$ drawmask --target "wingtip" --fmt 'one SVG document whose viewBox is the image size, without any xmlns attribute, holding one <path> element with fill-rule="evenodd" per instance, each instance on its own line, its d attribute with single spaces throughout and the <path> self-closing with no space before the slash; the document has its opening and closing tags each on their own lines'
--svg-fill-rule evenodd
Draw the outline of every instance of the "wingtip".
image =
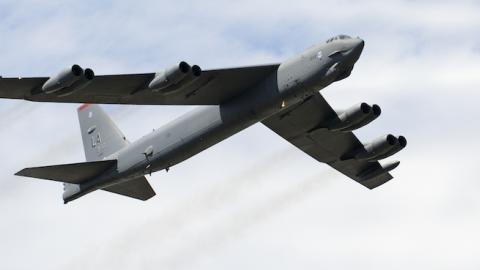
<svg viewBox="0 0 480 270">
<path fill-rule="evenodd" d="M 143 201 L 146 201 L 156 196 L 157 195 L 155 191 L 154 190 L 150 197 L 147 198 Z"/>
<path fill-rule="evenodd" d="M 16 176 L 25 176 L 25 172 L 26 168 L 23 169 L 19 171 L 14 174 Z"/>
</svg>

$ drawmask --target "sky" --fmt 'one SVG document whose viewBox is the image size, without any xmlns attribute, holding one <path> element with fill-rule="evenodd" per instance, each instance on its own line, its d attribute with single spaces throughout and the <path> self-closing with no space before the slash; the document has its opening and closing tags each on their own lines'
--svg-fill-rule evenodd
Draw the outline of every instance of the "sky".
<svg viewBox="0 0 480 270">
<path fill-rule="evenodd" d="M 374 190 L 369 190 L 311 158 L 259 123 L 174 167 L 168 173 L 159 172 L 148 177 L 158 196 L 144 203 L 100 190 L 64 206 L 61 199 L 62 187 L 59 183 L 12 176 L 25 167 L 84 161 L 75 104 L 32 103 L 16 100 L 0 100 L 0 158 L 0 259 L 3 269 L 128 269 L 338 269 L 480 269 L 480 184 L 478 175 L 480 75 L 480 3 L 476 1 L 312 1 L 175 1 L 44 1 L 0 0 L 0 75 L 4 77 L 49 76 L 74 63 L 91 68 L 98 74 L 154 72 L 185 60 L 204 69 L 281 62 L 313 45 L 338 34 L 358 36 L 366 40 L 365 49 L 351 76 L 321 91 L 334 108 L 346 108 L 358 102 L 377 103 L 383 108 L 381 117 L 355 133 L 363 142 L 388 133 L 407 136 L 408 147 L 391 158 L 401 160 L 401 165 L 392 172 L 393 180 Z M 157 106 L 105 105 L 105 109 L 131 142 L 194 108 L 187 106 Z"/>
</svg>

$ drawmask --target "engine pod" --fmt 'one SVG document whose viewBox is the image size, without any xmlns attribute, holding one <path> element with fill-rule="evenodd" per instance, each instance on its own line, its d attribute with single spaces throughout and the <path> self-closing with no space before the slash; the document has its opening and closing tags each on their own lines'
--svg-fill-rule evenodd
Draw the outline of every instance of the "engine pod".
<svg viewBox="0 0 480 270">
<path fill-rule="evenodd" d="M 189 73 L 191 69 L 190 65 L 183 61 L 177 65 L 156 74 L 152 81 L 148 84 L 148 88 L 153 91 L 160 91 L 164 92 L 163 90 L 167 88 L 176 84 L 185 78 Z"/>
<path fill-rule="evenodd" d="M 81 79 L 84 73 L 84 71 L 80 66 L 75 64 L 68 68 L 62 71 L 56 75 L 49 78 L 42 86 L 42 92 L 49 94 L 54 93 L 62 89 L 69 87 L 77 81 Z"/>
<path fill-rule="evenodd" d="M 370 114 L 364 118 L 364 119 L 353 125 L 342 131 L 352 131 L 360 128 L 370 123 L 379 117 L 381 113 L 381 109 L 378 105 L 374 104 L 371 108 L 372 108 Z"/>
<path fill-rule="evenodd" d="M 367 144 L 364 145 L 364 149 L 360 150 L 357 154 L 354 155 L 354 158 L 360 160 L 378 160 L 383 155 L 387 153 L 393 149 L 398 146 L 399 143 L 397 138 L 390 134 L 380 137 Z"/>
<path fill-rule="evenodd" d="M 375 157 L 375 160 L 380 160 L 386 158 L 395 154 L 401 150 L 406 147 L 407 143 L 406 137 L 402 136 L 397 137 L 398 143 L 388 151 L 383 154 L 379 155 Z"/>
<path fill-rule="evenodd" d="M 332 131 L 343 131 L 364 119 L 371 111 L 371 107 L 366 103 L 361 103 L 353 106 L 343 112 L 337 113 L 338 119 L 333 120 L 333 123 L 329 125 L 328 129 Z"/>
<path fill-rule="evenodd" d="M 77 91 L 82 89 L 91 83 L 92 81 L 95 77 L 94 71 L 92 69 L 88 68 L 84 70 L 84 72 L 82 78 L 76 81 L 70 86 L 59 90 L 59 91 L 55 92 L 55 95 L 61 97 L 70 95 Z"/>
</svg>

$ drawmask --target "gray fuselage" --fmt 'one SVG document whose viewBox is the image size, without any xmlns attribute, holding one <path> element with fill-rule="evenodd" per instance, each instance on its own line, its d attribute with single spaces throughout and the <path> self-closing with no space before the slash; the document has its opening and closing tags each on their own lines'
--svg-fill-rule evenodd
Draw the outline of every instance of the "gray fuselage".
<svg viewBox="0 0 480 270">
<path fill-rule="evenodd" d="M 301 54 L 289 59 L 281 64 L 278 69 L 255 86 L 225 103 L 215 106 L 198 107 L 134 142 L 117 152 L 104 159 L 118 159 L 117 168 L 107 172 L 101 176 L 81 185 L 81 191 L 74 199 L 92 191 L 101 188 L 160 170 L 167 169 L 193 156 L 215 144 L 254 124 L 301 102 L 310 96 L 333 82 L 348 77 L 355 63 L 363 50 L 364 42 L 358 38 L 337 38 L 312 47 Z"/>
</svg>

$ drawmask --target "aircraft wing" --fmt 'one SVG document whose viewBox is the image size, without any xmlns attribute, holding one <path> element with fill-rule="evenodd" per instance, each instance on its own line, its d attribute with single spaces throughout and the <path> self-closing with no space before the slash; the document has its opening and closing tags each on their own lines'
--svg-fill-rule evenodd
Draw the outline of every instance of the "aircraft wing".
<svg viewBox="0 0 480 270">
<path fill-rule="evenodd" d="M 342 159 L 349 153 L 357 149 L 364 149 L 363 145 L 352 132 L 331 131 L 326 128 L 320 128 L 321 123 L 325 123 L 332 119 L 337 117 L 337 114 L 322 96 L 319 92 L 306 100 L 302 103 L 279 113 L 261 122 L 279 135 L 318 161 L 327 164 L 343 174 L 363 185 L 368 188 L 372 189 L 385 183 L 393 178 L 387 171 L 380 174 L 370 173 L 382 169 L 378 161 L 363 161 L 355 159 Z M 364 175 L 377 176 L 365 179 Z"/>
<path fill-rule="evenodd" d="M 85 103 L 120 104 L 165 105 L 217 105 L 230 99 L 249 89 L 277 69 L 279 64 L 264 65 L 221 69 L 204 70 L 198 78 L 191 83 L 180 87 L 170 94 L 164 94 L 145 89 L 155 77 L 155 73 L 112 75 L 105 75 L 95 76 L 88 85 L 69 95 L 60 96 L 53 93 L 48 94 L 41 91 L 43 85 L 50 78 L 46 77 L 22 78 L 0 78 L 0 98 L 21 99 L 42 102 Z"/>
</svg>

